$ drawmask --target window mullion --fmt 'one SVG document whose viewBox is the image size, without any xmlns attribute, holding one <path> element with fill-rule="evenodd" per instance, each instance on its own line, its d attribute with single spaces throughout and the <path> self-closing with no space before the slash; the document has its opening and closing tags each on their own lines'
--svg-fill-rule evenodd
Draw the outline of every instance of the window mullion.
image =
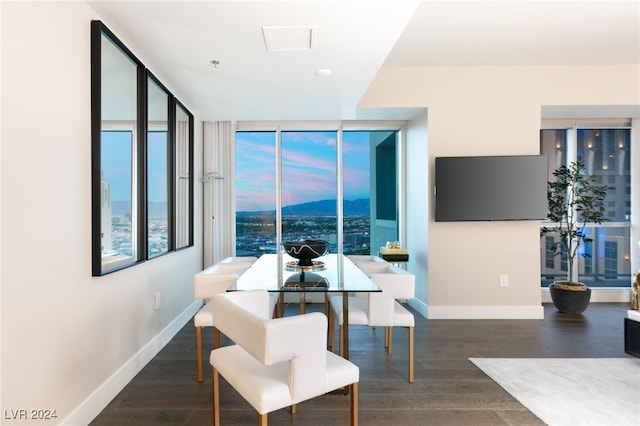
<svg viewBox="0 0 640 426">
<path fill-rule="evenodd" d="M 136 169 L 133 174 L 135 181 L 135 202 L 137 209 L 135 216 L 131 221 L 137 223 L 137 229 L 135 233 L 137 240 L 135 244 L 137 248 L 136 261 L 143 261 L 147 256 L 148 241 L 147 243 L 148 234 L 147 193 L 147 143 L 148 139 L 147 134 L 148 130 L 147 119 L 147 82 L 146 71 L 142 66 L 138 70 L 138 100 L 137 105 L 138 127 L 138 138 L 136 138 Z"/>
</svg>

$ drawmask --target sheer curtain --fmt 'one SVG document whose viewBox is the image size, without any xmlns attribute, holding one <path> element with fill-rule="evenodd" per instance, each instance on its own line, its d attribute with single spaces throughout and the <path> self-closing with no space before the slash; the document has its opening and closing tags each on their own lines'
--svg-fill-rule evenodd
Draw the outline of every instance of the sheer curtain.
<svg viewBox="0 0 640 426">
<path fill-rule="evenodd" d="M 235 220 L 233 214 L 235 210 L 235 170 L 234 166 L 235 146 L 235 122 L 205 122 L 203 132 L 203 175 L 202 180 L 204 187 L 203 201 L 204 209 L 203 215 L 204 221 L 203 227 L 204 237 L 203 264 L 205 268 L 235 253 Z"/>
</svg>

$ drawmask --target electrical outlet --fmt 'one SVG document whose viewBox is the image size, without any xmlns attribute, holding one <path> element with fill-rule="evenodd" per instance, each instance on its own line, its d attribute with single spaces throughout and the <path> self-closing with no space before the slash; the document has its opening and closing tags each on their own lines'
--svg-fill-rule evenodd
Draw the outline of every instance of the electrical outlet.
<svg viewBox="0 0 640 426">
<path fill-rule="evenodd" d="M 157 310 L 160 308 L 161 304 L 161 300 L 160 293 L 156 292 L 154 296 L 154 302 L 155 310 Z"/>
<path fill-rule="evenodd" d="M 499 278 L 499 286 L 505 288 L 503 287 L 508 287 L 509 283 L 509 279 L 508 275 L 504 274 L 501 274 Z"/>
</svg>

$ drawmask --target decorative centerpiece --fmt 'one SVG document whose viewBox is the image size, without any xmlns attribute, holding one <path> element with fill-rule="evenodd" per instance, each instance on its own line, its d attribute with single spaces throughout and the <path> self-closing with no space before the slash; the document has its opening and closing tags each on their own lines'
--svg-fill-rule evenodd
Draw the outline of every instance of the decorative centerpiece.
<svg viewBox="0 0 640 426">
<path fill-rule="evenodd" d="M 299 240 L 301 241 L 289 242 L 285 242 L 283 243 L 286 253 L 298 260 L 297 264 L 301 267 L 313 267 L 314 265 L 313 259 L 317 258 L 326 254 L 328 250 L 328 242 L 321 240 Z"/>
<path fill-rule="evenodd" d="M 307 272 L 303 269 L 300 273 L 297 273 L 289 277 L 285 282 L 284 287 L 299 290 L 310 290 L 315 288 L 320 289 L 328 287 L 328 282 L 326 278 L 320 275 L 311 272 Z"/>
</svg>

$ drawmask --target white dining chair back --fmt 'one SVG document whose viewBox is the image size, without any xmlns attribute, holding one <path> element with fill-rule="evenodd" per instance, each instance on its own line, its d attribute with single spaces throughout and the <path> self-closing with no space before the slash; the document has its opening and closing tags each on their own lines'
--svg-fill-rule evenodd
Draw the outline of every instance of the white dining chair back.
<svg viewBox="0 0 640 426">
<path fill-rule="evenodd" d="M 378 256 L 372 255 L 347 255 L 346 257 L 352 262 L 357 265 L 361 263 L 369 263 L 373 262 L 380 263 L 387 263 L 385 260 Z"/>
<path fill-rule="evenodd" d="M 251 263 L 229 263 L 223 264 L 219 263 L 211 266 L 198 273 L 194 277 L 194 297 L 198 299 L 208 300 L 214 295 L 227 290 L 230 284 L 236 281 L 246 270 L 250 268 Z"/>
<path fill-rule="evenodd" d="M 220 263 L 248 263 L 252 264 L 256 262 L 258 258 L 254 256 L 232 256 L 226 258 L 219 262 Z"/>
</svg>

